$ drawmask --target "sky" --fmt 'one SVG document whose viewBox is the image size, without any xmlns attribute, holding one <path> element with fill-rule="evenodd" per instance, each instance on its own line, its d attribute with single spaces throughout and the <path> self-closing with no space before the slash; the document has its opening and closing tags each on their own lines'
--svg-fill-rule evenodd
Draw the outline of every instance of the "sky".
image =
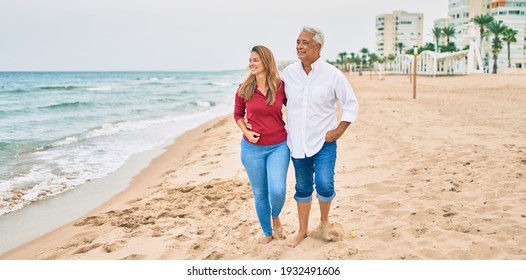
<svg viewBox="0 0 526 280">
<path fill-rule="evenodd" d="M 357 52 L 364 47 L 375 51 L 375 17 L 380 14 L 391 13 L 395 10 L 423 13 L 425 41 L 432 42 L 431 29 L 435 19 L 447 17 L 447 0 L 278 0 L 51 0 L 0 0 L 0 71 L 214 71 L 244 69 L 247 65 L 251 46 L 263 44 L 272 50 L 277 61 L 296 60 L 295 42 L 303 26 L 313 26 L 321 29 L 326 37 L 321 58 L 335 60 L 340 52 Z"/>
</svg>

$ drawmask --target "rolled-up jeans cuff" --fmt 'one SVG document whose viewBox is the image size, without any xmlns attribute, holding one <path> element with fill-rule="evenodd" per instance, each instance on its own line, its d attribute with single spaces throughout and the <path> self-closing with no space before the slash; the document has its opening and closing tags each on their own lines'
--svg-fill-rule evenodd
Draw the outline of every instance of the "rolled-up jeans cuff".
<svg viewBox="0 0 526 280">
<path fill-rule="evenodd" d="M 318 200 L 326 203 L 330 202 L 334 199 L 335 195 L 335 193 L 333 193 L 332 196 L 328 197 L 325 197 L 318 194 L 316 194 L 316 196 L 318 199 Z"/>
<path fill-rule="evenodd" d="M 300 197 L 294 196 L 294 199 L 297 201 L 295 202 L 302 203 L 307 203 L 312 201 L 312 195 L 311 195 L 307 197 Z"/>
</svg>

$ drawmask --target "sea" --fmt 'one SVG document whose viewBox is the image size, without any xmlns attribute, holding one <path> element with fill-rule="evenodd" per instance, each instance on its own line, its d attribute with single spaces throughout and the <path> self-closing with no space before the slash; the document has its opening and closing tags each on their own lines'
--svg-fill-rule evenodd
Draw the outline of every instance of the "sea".
<svg viewBox="0 0 526 280">
<path fill-rule="evenodd" d="M 167 145 L 179 135 L 208 121 L 232 112 L 235 91 L 244 78 L 243 70 L 210 72 L 0 72 L 0 215 L 19 210 L 37 201 L 46 200 L 95 180 L 112 174 L 126 163 L 133 155 Z"/>
</svg>

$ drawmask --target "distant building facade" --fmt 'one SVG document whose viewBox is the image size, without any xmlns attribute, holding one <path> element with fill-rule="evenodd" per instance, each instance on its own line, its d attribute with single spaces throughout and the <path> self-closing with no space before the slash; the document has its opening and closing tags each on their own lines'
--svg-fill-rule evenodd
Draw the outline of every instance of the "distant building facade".
<svg viewBox="0 0 526 280">
<path fill-rule="evenodd" d="M 484 14 L 484 3 L 488 0 L 449 0 L 448 9 L 448 15 L 450 20 L 448 26 L 454 27 L 456 32 L 454 37 L 449 40 L 454 42 L 458 49 L 462 49 L 469 44 L 468 35 L 468 23 L 473 21 L 474 17 Z"/>
<path fill-rule="evenodd" d="M 510 45 L 510 53 L 511 63 L 513 68 L 526 68 L 526 43 L 525 39 L 526 27 L 526 1 L 488 0 L 448 0 L 448 20 L 442 19 L 433 21 L 435 26 L 444 27 L 445 25 L 454 27 L 456 31 L 455 38 L 450 38 L 460 50 L 469 45 L 468 33 L 469 25 L 473 24 L 473 18 L 480 15 L 489 14 L 493 16 L 495 20 L 502 23 L 518 32 L 516 36 L 517 42 Z M 482 55 L 486 64 L 491 68 L 492 63 L 491 42 L 493 38 L 489 33 L 483 40 L 481 47 Z M 508 53 L 505 41 L 503 47 L 498 57 L 498 69 L 508 68 Z"/>
<path fill-rule="evenodd" d="M 525 35 L 526 31 L 526 1 L 495 1 L 487 1 L 491 2 L 487 10 L 492 15 L 496 21 L 500 22 L 517 31 L 517 35 L 515 36 L 518 42 L 510 44 L 510 52 L 511 68 L 526 68 L 526 39 Z M 503 41 L 503 48 L 499 55 L 498 66 L 500 69 L 508 67 L 508 56 L 507 43 Z M 485 41 L 484 50 L 491 50 L 491 34 Z M 491 53 L 488 54 L 491 58 Z"/>
<path fill-rule="evenodd" d="M 423 21 L 424 15 L 421 13 L 409 13 L 405 11 L 395 11 L 390 14 L 383 14 L 376 16 L 376 53 L 383 58 L 391 54 L 395 54 L 417 46 L 419 47 L 423 45 Z M 403 50 L 399 50 L 400 42 L 403 46 Z"/>
</svg>

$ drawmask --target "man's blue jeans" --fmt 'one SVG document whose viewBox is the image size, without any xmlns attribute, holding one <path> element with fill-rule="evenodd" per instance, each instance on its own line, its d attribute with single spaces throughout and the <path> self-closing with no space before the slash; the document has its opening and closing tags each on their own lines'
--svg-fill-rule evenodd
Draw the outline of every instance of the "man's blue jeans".
<svg viewBox="0 0 526 280">
<path fill-rule="evenodd" d="M 295 186 L 296 192 L 293 198 L 300 203 L 312 202 L 312 194 L 315 186 L 318 199 L 323 202 L 331 202 L 335 196 L 334 185 L 334 176 L 336 157 L 337 146 L 336 141 L 332 142 L 325 142 L 320 151 L 311 157 L 307 157 L 302 159 L 292 158 L 292 160 L 295 170 L 296 185 Z"/>
<path fill-rule="evenodd" d="M 241 145 L 241 160 L 246 170 L 251 186 L 254 197 L 257 215 L 262 229 L 265 236 L 272 236 L 272 232 L 271 217 L 278 217 L 284 205 L 286 194 L 286 180 L 290 159 L 290 152 L 286 141 L 278 144 L 265 146 L 255 145 L 242 138 Z"/>
</svg>

